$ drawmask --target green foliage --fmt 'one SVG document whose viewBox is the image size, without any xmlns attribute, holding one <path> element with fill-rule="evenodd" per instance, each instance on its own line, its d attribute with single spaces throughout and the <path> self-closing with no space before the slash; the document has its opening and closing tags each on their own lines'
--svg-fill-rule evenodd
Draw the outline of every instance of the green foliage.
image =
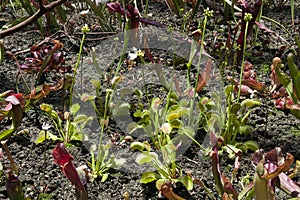
<svg viewBox="0 0 300 200">
<path fill-rule="evenodd" d="M 99 144 L 97 148 L 97 155 L 95 156 L 94 152 L 96 149 L 96 145 L 92 146 L 90 151 L 92 159 L 91 158 L 91 163 L 88 163 L 89 167 L 93 170 L 92 171 L 93 178 L 102 177 L 101 180 L 101 182 L 105 182 L 107 179 L 109 175 L 109 169 L 113 167 L 114 168 L 116 168 L 122 165 L 125 161 L 125 159 L 118 159 L 113 156 L 109 156 L 110 144 L 105 145 Z"/>
<path fill-rule="evenodd" d="M 171 10 L 178 15 L 183 12 L 182 11 L 184 5 L 184 1 L 182 0 L 165 0 L 165 1 L 169 8 Z"/>
<path fill-rule="evenodd" d="M 288 61 L 288 65 L 290 72 L 292 80 L 294 91 L 295 89 L 295 94 L 296 94 L 294 98 L 298 98 L 297 99 L 293 99 L 294 101 L 294 103 L 300 102 L 300 72 L 297 65 L 294 63 L 293 58 L 294 57 L 293 54 L 289 54 L 287 59 Z"/>
<path fill-rule="evenodd" d="M 99 124 L 101 128 L 99 136 L 100 141 L 98 145 L 93 145 L 90 149 L 91 159 L 91 163 L 87 163 L 92 170 L 92 174 L 94 179 L 101 176 L 101 182 L 105 182 L 109 176 L 109 169 L 113 167 L 113 168 L 117 168 L 122 165 L 125 161 L 125 159 L 118 159 L 113 156 L 109 155 L 109 152 L 111 147 L 111 143 L 104 144 L 102 139 L 103 137 L 104 129 L 108 126 L 111 115 L 111 108 L 109 107 L 109 103 L 114 94 L 112 89 L 107 89 L 105 92 L 105 98 L 102 98 L 101 93 L 101 84 L 99 80 L 92 80 L 92 84 L 95 90 L 96 90 L 97 98 L 96 98 L 85 93 L 81 95 L 81 100 L 84 102 L 89 101 L 94 108 L 97 114 Z M 119 107 L 119 110 L 114 111 L 120 114 L 122 110 L 125 105 Z M 139 148 L 138 145 L 133 144 L 134 148 Z M 95 154 L 96 151 L 96 156 Z"/>
<path fill-rule="evenodd" d="M 173 185 L 179 182 L 185 186 L 187 190 L 193 190 L 193 181 L 191 177 L 187 175 L 183 176 L 180 168 L 175 164 L 176 147 L 171 143 L 162 148 L 163 161 L 160 161 L 159 156 L 154 152 L 145 151 L 137 156 L 136 161 L 140 166 L 147 163 L 157 170 L 154 172 L 144 172 L 141 177 L 140 182 L 145 184 L 151 182 L 156 181 L 156 187 L 160 192 L 162 189 L 162 185 L 165 183 L 170 181 Z"/>
<path fill-rule="evenodd" d="M 254 189 L 256 196 L 257 199 L 260 199 L 271 200 L 275 198 L 270 185 L 269 185 L 267 180 L 263 178 L 260 177 L 263 176 L 265 172 L 264 169 L 263 161 L 261 161 L 256 167 L 256 171 L 254 177 Z"/>
<path fill-rule="evenodd" d="M 53 110 L 52 106 L 48 104 L 41 104 L 39 108 L 45 112 L 47 116 L 51 118 L 54 125 L 59 134 L 59 138 L 50 132 L 46 130 L 41 131 L 36 141 L 36 143 L 40 143 L 44 141 L 45 139 L 58 140 L 65 142 L 67 144 L 71 142 L 72 141 L 82 141 L 84 135 L 82 131 L 86 125 L 93 118 L 82 114 L 77 114 L 80 108 L 79 104 L 74 104 L 70 109 L 70 113 L 65 111 L 64 115 L 66 122 L 65 124 L 64 121 L 63 121 L 55 110 Z"/>
<path fill-rule="evenodd" d="M 142 128 L 149 136 L 151 140 L 157 149 L 159 149 L 170 142 L 172 140 L 172 136 L 180 130 L 185 128 L 187 125 L 183 124 L 189 117 L 190 112 L 189 111 L 190 102 L 186 99 L 183 99 L 179 101 L 177 96 L 174 92 L 170 91 L 167 96 L 166 102 L 159 98 L 153 98 L 150 105 L 148 109 L 145 109 L 144 106 L 139 106 L 137 110 L 134 112 L 133 117 L 137 118 L 137 122 L 133 122 L 128 125 L 128 129 L 129 133 L 131 133 L 138 129 Z M 197 124 L 198 118 L 194 116 L 195 124 Z M 164 102 L 166 105 L 163 106 Z"/>
<path fill-rule="evenodd" d="M 214 101 L 210 99 L 204 97 L 199 101 L 199 106 L 202 112 L 203 118 L 203 126 L 205 126 L 207 131 L 220 132 L 220 134 L 224 140 L 224 144 L 232 144 L 246 152 L 249 148 L 253 151 L 258 150 L 258 145 L 253 141 L 248 141 L 244 143 L 239 143 L 236 141 L 236 137 L 238 134 L 242 134 L 246 135 L 250 132 L 251 128 L 247 123 L 248 121 L 248 117 L 254 108 L 258 107 L 262 103 L 258 100 L 252 99 L 245 99 L 240 103 L 232 101 L 233 97 L 233 92 L 234 86 L 228 85 L 225 89 L 225 93 L 227 101 L 227 105 L 226 112 L 223 111 L 221 101 L 214 97 Z"/>
<path fill-rule="evenodd" d="M 287 58 L 288 62 L 289 72 L 290 70 L 290 76 L 289 76 L 280 69 L 281 63 L 275 66 L 275 71 L 276 75 L 280 81 L 280 82 L 286 90 L 292 101 L 293 102 L 288 102 L 288 100 L 280 100 L 280 99 L 277 101 L 283 101 L 285 106 L 280 109 L 286 109 L 290 110 L 291 114 L 292 114 L 299 119 L 300 119 L 300 72 L 297 65 L 294 63 L 293 58 L 294 57 L 292 53 L 290 53 Z"/>
<path fill-rule="evenodd" d="M 92 117 L 89 117 L 83 114 L 78 114 L 80 108 L 80 104 L 72 104 L 73 98 L 71 94 L 70 99 L 70 112 L 64 111 L 63 116 L 59 116 L 59 114 L 55 111 L 51 105 L 47 104 L 41 104 L 40 109 L 44 111 L 48 117 L 50 117 L 56 129 L 59 133 L 59 138 L 47 130 L 47 129 L 40 132 L 38 137 L 35 143 L 40 143 L 47 139 L 64 141 L 64 143 L 68 144 L 72 141 L 82 141 L 84 136 L 83 130 L 87 123 L 93 119 Z M 87 26 L 82 27 L 83 36 L 81 41 L 80 52 L 79 50 L 78 58 L 74 72 L 74 76 L 75 78 L 78 69 L 80 57 L 81 57 L 82 47 L 86 34 L 89 30 Z M 75 81 L 73 77 L 70 89 L 70 93 L 72 94 L 73 89 Z M 59 42 L 55 42 L 55 46 L 59 46 L 52 50 L 53 54 L 58 47 L 61 46 Z M 44 70 L 44 66 L 49 62 L 43 62 L 42 71 Z"/>
<path fill-rule="evenodd" d="M 251 112 L 252 112 L 253 108 L 260 106 L 260 102 L 259 100 L 251 99 L 246 99 L 241 102 L 241 103 L 232 101 L 233 87 L 228 85 L 225 89 L 225 94 L 227 98 L 228 103 L 227 101 L 228 106 L 226 112 L 226 123 L 225 123 L 221 134 L 224 139 L 225 143 L 225 144 L 234 143 L 235 143 L 235 140 L 238 133 L 242 133 L 247 134 L 249 129 L 249 127 L 247 124 L 247 119 Z"/>
<path fill-rule="evenodd" d="M 92 11 L 98 16 L 99 16 L 101 29 L 103 31 L 114 31 L 110 23 L 109 25 L 109 20 L 107 20 L 108 15 L 105 8 L 106 7 L 106 3 L 101 4 L 97 6 L 92 0 L 82 0 L 87 3 Z"/>
<path fill-rule="evenodd" d="M 148 144 L 137 142 L 130 143 L 132 149 L 141 151 L 142 153 L 137 156 L 136 161 L 139 165 L 148 163 L 157 170 L 154 172 L 147 171 L 142 174 L 140 182 L 145 184 L 151 182 L 156 181 L 156 188 L 163 193 L 163 195 L 169 198 L 177 195 L 173 193 L 171 189 L 176 183 L 180 182 L 185 186 L 187 190 L 191 190 L 193 187 L 193 181 L 191 177 L 187 175 L 183 176 L 180 168 L 175 163 L 177 147 L 173 143 L 173 135 L 176 133 L 185 137 L 188 135 L 188 139 L 193 139 L 194 131 L 184 124 L 184 120 L 188 121 L 190 103 L 186 98 L 179 101 L 177 95 L 170 90 L 164 103 L 161 98 L 153 98 L 147 110 L 142 105 L 142 110 L 137 109 L 134 113 L 134 117 L 138 118 L 138 122 L 134 122 L 128 126 L 130 132 L 134 131 L 138 128 L 143 128 L 145 132 L 149 135 L 152 142 L 156 149 L 160 150 L 162 154 L 162 162 L 159 158 L 158 154 L 152 151 Z M 185 142 L 183 139 L 181 142 Z M 169 189 L 162 189 L 167 188 Z"/>
<path fill-rule="evenodd" d="M 35 142 L 37 144 L 39 144 L 48 139 L 53 140 L 51 141 L 55 141 L 61 139 L 57 136 L 48 131 L 44 130 L 40 131 L 38 136 Z"/>
</svg>

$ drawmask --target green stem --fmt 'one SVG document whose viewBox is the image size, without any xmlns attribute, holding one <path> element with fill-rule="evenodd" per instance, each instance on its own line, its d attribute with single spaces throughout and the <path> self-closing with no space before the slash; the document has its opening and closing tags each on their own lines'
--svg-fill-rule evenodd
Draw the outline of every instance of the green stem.
<svg viewBox="0 0 300 200">
<path fill-rule="evenodd" d="M 241 87 L 242 80 L 244 67 L 245 55 L 246 45 L 247 39 L 247 35 L 249 22 L 247 21 L 246 20 L 246 25 L 244 39 L 243 49 L 242 64 L 240 74 L 239 84 L 238 97 L 238 103 L 240 99 Z"/>
<path fill-rule="evenodd" d="M 101 128 L 100 136 L 100 140 L 99 144 L 102 145 L 103 137 L 104 128 L 107 118 L 107 113 L 109 105 L 110 99 L 110 97 L 112 93 L 112 92 L 107 91 L 105 103 L 104 108 L 103 120 L 102 124 L 100 120 Z"/>
<path fill-rule="evenodd" d="M 77 73 L 81 59 L 82 49 L 83 51 L 83 46 L 86 36 L 87 31 L 88 33 L 88 28 L 86 27 L 81 28 L 87 30 L 82 30 L 83 36 L 82 34 L 82 38 L 78 55 L 77 60 L 74 71 L 73 76 L 73 77 L 70 88 L 70 101 L 69 103 L 70 107 L 72 106 L 73 102 L 73 90 Z M 71 126 L 71 119 L 70 117 L 66 120 L 68 120 L 68 127 L 66 135 L 64 139 L 64 141 L 68 143 L 69 142 L 70 142 L 68 137 L 70 136 Z M 67 138 L 67 141 L 66 140 Z"/>
<path fill-rule="evenodd" d="M 192 40 L 191 51 L 189 58 L 189 60 L 187 64 L 187 84 L 188 88 L 189 88 L 191 84 L 190 83 L 190 70 L 192 65 L 192 61 L 195 55 L 196 51 L 196 49 L 197 41 L 193 40 Z"/>
<path fill-rule="evenodd" d="M 194 109 L 196 94 L 196 89 L 198 82 L 198 77 L 200 73 L 200 69 L 199 68 L 201 67 L 199 67 L 201 63 L 203 48 L 204 50 L 204 39 L 206 27 L 207 20 L 207 16 L 205 16 L 204 21 L 204 23 L 202 33 L 201 43 L 199 56 L 197 66 L 198 67 L 196 75 L 196 80 L 195 89 L 192 100 L 191 101 L 190 105 L 190 109 L 188 125 L 190 128 L 190 126 L 192 122 L 192 118 Z M 195 53 L 193 52 L 192 52 L 193 54 Z"/>
<path fill-rule="evenodd" d="M 76 64 L 75 67 L 73 75 L 73 77 L 70 89 L 70 106 L 72 106 L 73 99 L 73 95 L 72 94 L 75 82 L 75 80 L 79 66 L 81 60 L 81 56 L 83 48 L 84 41 L 86 36 L 86 34 L 87 33 L 83 32 L 82 38 L 79 51 Z"/>
<path fill-rule="evenodd" d="M 265 16 L 261 16 L 261 18 L 271 22 L 275 24 L 284 30 L 285 30 L 285 31 L 288 35 L 292 35 L 291 34 L 283 25 L 276 21 L 270 18 Z M 242 10 L 238 7 L 234 5 L 234 9 L 239 12 L 242 12 Z M 229 0 L 225 0 L 225 2 L 231 6 L 232 6 L 232 2 Z"/>
</svg>

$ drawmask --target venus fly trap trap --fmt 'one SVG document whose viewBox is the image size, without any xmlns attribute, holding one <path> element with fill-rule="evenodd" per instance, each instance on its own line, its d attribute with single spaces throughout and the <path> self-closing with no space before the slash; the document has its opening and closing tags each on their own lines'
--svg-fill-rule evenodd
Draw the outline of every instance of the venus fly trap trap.
<svg viewBox="0 0 300 200">
<path fill-rule="evenodd" d="M 253 199 L 264 200 L 300 198 L 299 175 L 300 105 L 299 20 L 300 8 L 298 2 L 252 1 L 244 0 L 237 2 L 226 0 L 221 2 L 192 0 L 185 1 L 179 0 L 152 1 L 144 0 L 98 1 L 82 0 L 74 2 L 61 0 L 53 1 L 1 1 L 0 26 L 0 142 L 0 199 L 20 200 L 25 199 L 166 199 L 173 200 L 196 199 L 213 199 L 232 200 Z"/>
</svg>

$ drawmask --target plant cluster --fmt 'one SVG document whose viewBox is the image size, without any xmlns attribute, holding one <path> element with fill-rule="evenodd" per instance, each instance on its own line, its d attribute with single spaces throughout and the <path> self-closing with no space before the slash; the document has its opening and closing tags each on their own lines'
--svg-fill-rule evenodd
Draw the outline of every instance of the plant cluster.
<svg viewBox="0 0 300 200">
<path fill-rule="evenodd" d="M 282 110 L 287 110 L 291 112 L 295 117 L 300 118 L 300 114 L 299 97 L 298 97 L 300 89 L 299 86 L 299 82 L 300 72 L 297 65 L 293 61 L 294 56 L 291 52 L 287 57 L 288 62 L 287 66 L 290 72 L 290 76 L 283 72 L 284 65 L 279 57 L 274 58 L 270 67 L 271 68 L 271 72 L 270 76 L 271 84 L 269 87 L 265 86 L 261 81 L 256 80 L 256 73 L 253 69 L 252 64 L 245 60 L 245 66 L 242 79 L 241 84 L 236 80 L 231 77 L 227 77 L 233 84 L 234 89 L 235 93 L 239 93 L 243 96 L 253 96 L 257 95 L 265 98 L 268 97 L 273 98 L 275 107 Z M 260 104 L 252 101 L 252 106 Z M 239 92 L 239 87 L 241 88 Z"/>
<path fill-rule="evenodd" d="M 167 95 L 147 94 L 135 87 L 133 94 L 138 98 L 136 103 L 123 102 L 117 105 L 112 105 L 117 86 L 123 82 L 121 70 L 124 63 L 160 64 L 160 60 L 154 57 L 145 39 L 145 50 L 136 49 L 134 54 L 128 52 L 128 43 L 137 44 L 139 40 L 138 30 L 142 28 L 141 23 L 163 28 L 167 26 L 156 21 L 146 18 L 148 10 L 148 1 L 139 6 L 137 1 L 129 1 L 102 3 L 96 4 L 89 0 L 84 0 L 88 7 L 98 15 L 103 30 L 111 30 L 112 26 L 106 16 L 119 22 L 125 31 L 132 30 L 131 35 L 125 34 L 122 51 L 115 68 L 111 68 L 109 73 L 102 72 L 96 60 L 96 54 L 92 51 L 93 63 L 101 75 L 101 80 L 92 80 L 96 96 L 81 93 L 81 100 L 86 103 L 91 103 L 97 114 L 100 127 L 98 144 L 93 144 L 90 150 L 91 160 L 85 165 L 75 168 L 73 156 L 68 152 L 68 148 L 75 148 L 76 141 L 83 141 L 86 127 L 93 118 L 80 113 L 81 106 L 72 102 L 75 97 L 74 87 L 79 69 L 86 37 L 90 31 L 86 24 L 82 29 L 82 37 L 75 67 L 65 66 L 65 54 L 62 41 L 52 40 L 53 45 L 33 45 L 30 49 L 31 57 L 27 57 L 21 65 L 14 54 L 8 53 L 15 61 L 23 81 L 27 84 L 23 71 L 31 75 L 31 84 L 27 92 L 21 93 L 10 90 L 0 94 L 0 122 L 7 120 L 12 124 L 9 129 L 0 132 L 1 147 L 0 158 L 4 149 L 11 164 L 7 170 L 6 183 L 7 193 L 10 199 L 25 199 L 21 182 L 18 177 L 18 169 L 6 143 L 21 125 L 24 113 L 31 109 L 40 108 L 38 114 L 43 114 L 53 123 L 44 124 L 36 140 L 36 144 L 44 144 L 47 140 L 56 145 L 52 152 L 53 160 L 60 168 L 65 177 L 75 186 L 76 198 L 83 200 L 88 199 L 87 186 L 88 181 L 94 181 L 101 177 L 101 183 L 108 179 L 112 168 L 116 169 L 124 163 L 124 159 L 118 159 L 110 153 L 112 146 L 124 143 L 134 152 L 138 152 L 135 162 L 140 165 L 152 166 L 152 171 L 148 170 L 141 175 L 140 183 L 147 184 L 154 182 L 159 194 L 171 200 L 180 200 L 184 199 L 173 190 L 182 186 L 189 192 L 197 185 L 204 189 L 211 199 L 217 199 L 213 192 L 218 193 L 219 197 L 225 200 L 249 199 L 253 198 L 266 200 L 275 199 L 276 187 L 292 197 L 300 198 L 300 187 L 293 179 L 298 173 L 299 161 L 294 165 L 294 156 L 288 152 L 285 159 L 281 148 L 276 148 L 266 153 L 252 140 L 241 142 L 236 139 L 246 135 L 252 130 L 247 121 L 254 109 L 260 107 L 265 99 L 270 98 L 274 101 L 275 107 L 289 112 L 300 119 L 300 72 L 296 64 L 292 53 L 287 56 L 287 70 L 279 57 L 273 59 L 271 67 L 271 85 L 267 86 L 258 80 L 253 66 L 247 59 L 247 49 L 250 37 L 254 34 L 253 44 L 257 43 L 258 28 L 269 34 L 276 34 L 261 23 L 264 1 L 249 2 L 245 0 L 239 1 L 237 5 L 230 1 L 224 1 L 224 12 L 235 20 L 234 11 L 239 11 L 241 15 L 240 22 L 235 22 L 236 28 L 233 35 L 236 41 L 231 42 L 231 31 L 224 46 L 226 52 L 222 67 L 228 64 L 231 51 L 235 53 L 232 62 L 236 69 L 233 69 L 233 77 L 227 77 L 230 83 L 224 88 L 224 102 L 221 101 L 223 97 L 214 93 L 206 96 L 204 90 L 207 84 L 213 77 L 212 59 L 210 57 L 204 64 L 204 70 L 200 70 L 203 55 L 207 47 L 205 42 L 206 26 L 215 11 L 204 9 L 203 19 L 192 33 L 194 40 L 190 41 L 190 54 L 183 58 L 187 79 L 185 92 L 181 92 L 178 80 L 168 81 L 158 66 L 156 72 L 163 86 L 161 90 Z M 18 30 L 20 26 L 34 22 L 43 35 L 55 30 L 68 21 L 67 9 L 75 10 L 72 4 L 63 0 L 49 1 L 38 1 L 21 1 L 19 6 L 29 14 L 19 25 L 0 32 L 0 37 L 5 37 L 10 31 Z M 177 158 L 182 151 L 192 144 L 196 144 L 207 159 L 211 158 L 211 168 L 216 188 L 216 192 L 190 173 L 184 171 L 178 163 Z M 201 1 L 164 0 L 168 7 L 180 18 L 182 31 L 188 31 L 193 22 L 201 7 Z M 121 137 L 122 142 L 117 143 L 117 134 L 112 136 L 110 142 L 104 139 L 105 130 L 114 122 L 114 118 L 124 110 L 129 111 L 134 120 L 127 128 L 129 134 Z M 242 155 L 253 151 L 251 159 L 255 173 L 240 191 L 234 183 L 241 165 Z M 51 93 L 62 89 L 68 90 L 69 109 L 60 113 L 51 105 L 40 102 Z M 234 161 L 231 177 L 221 170 L 221 156 L 227 156 Z M 53 72 L 68 74 L 67 79 L 63 78 L 53 85 L 46 83 L 46 76 Z M 204 148 L 196 138 L 203 130 L 210 135 L 210 146 Z M 142 141 L 135 139 L 133 133 L 141 129 L 151 139 Z M 4 62 L 4 45 L 0 40 L 0 63 Z M 292 18 L 294 18 L 294 1 L 291 1 Z M 240 72 L 239 79 L 235 79 L 235 70 Z M 43 20 L 46 21 L 47 32 L 43 27 Z M 140 7 L 144 8 L 144 15 L 139 11 Z M 17 4 L 10 2 L 13 8 Z M 264 17 L 276 24 L 274 20 Z M 173 83 L 176 87 L 168 87 Z M 38 18 L 44 15 L 44 19 Z"/>
</svg>

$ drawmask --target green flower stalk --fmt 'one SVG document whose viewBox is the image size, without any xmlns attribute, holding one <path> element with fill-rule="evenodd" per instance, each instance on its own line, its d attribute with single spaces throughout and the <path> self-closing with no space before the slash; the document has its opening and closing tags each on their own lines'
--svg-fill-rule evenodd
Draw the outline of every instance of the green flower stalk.
<svg viewBox="0 0 300 200">
<path fill-rule="evenodd" d="M 204 40 L 206 28 L 206 26 L 208 18 L 213 16 L 213 11 L 210 11 L 208 7 L 207 9 L 204 10 L 204 19 L 202 33 L 200 51 L 197 66 L 200 66 L 201 61 L 202 57 L 202 53 L 204 48 Z M 188 72 L 188 88 L 190 85 L 190 70 L 193 58 L 196 52 L 196 45 L 194 40 L 191 48 L 191 52 L 190 56 L 189 61 L 187 64 Z M 195 102 L 196 95 L 196 91 L 194 91 L 194 95 L 190 105 L 190 114 L 189 121 L 188 125 L 190 126 L 192 122 L 191 120 L 193 115 L 193 110 Z M 199 76 L 200 71 L 198 68 L 196 76 L 197 77 Z M 195 88 L 198 84 L 198 77 L 196 80 Z"/>
<path fill-rule="evenodd" d="M 245 13 L 244 19 L 246 23 L 246 27 L 245 29 L 243 49 L 242 63 L 240 75 L 239 84 L 238 96 L 238 100 L 239 102 L 241 91 L 241 86 L 244 68 L 245 54 L 247 38 L 248 32 L 247 34 L 248 30 L 249 22 L 250 22 L 252 18 L 252 14 L 248 13 Z"/>
<path fill-rule="evenodd" d="M 70 107 L 71 107 L 73 102 L 73 98 L 72 93 L 73 95 L 73 90 L 75 82 L 75 80 L 79 66 L 82 52 L 83 48 L 84 40 L 85 42 L 86 35 L 90 30 L 88 26 L 85 24 L 82 28 L 81 30 L 83 34 L 78 55 L 77 60 L 74 71 L 73 76 L 73 77 L 70 89 Z M 68 128 L 66 133 L 66 137 L 64 138 L 69 138 L 69 135 L 72 134 L 68 131 L 72 130 L 71 127 L 71 118 L 68 118 Z"/>
<path fill-rule="evenodd" d="M 70 97 L 70 106 L 72 106 L 72 98 L 73 100 L 72 95 L 73 89 L 75 82 L 75 77 L 76 77 L 80 62 L 82 52 L 83 48 L 83 46 L 86 36 L 87 33 L 91 31 L 90 30 L 89 27 L 85 24 L 82 28 L 81 30 L 83 34 L 82 37 L 79 51 L 78 55 L 77 60 L 74 71 L 73 76 L 74 77 L 71 84 L 70 91 L 71 96 Z"/>
</svg>

